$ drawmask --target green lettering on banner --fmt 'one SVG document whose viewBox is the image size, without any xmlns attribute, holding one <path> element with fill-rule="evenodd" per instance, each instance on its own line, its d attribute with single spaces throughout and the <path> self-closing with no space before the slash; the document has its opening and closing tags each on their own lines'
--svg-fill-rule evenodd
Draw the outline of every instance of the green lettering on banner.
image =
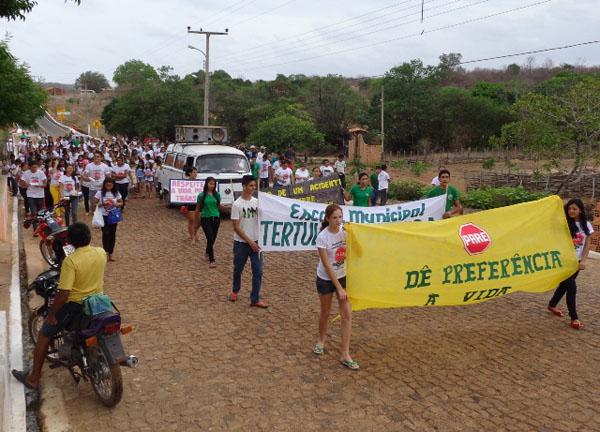
<svg viewBox="0 0 600 432">
<path fill-rule="evenodd" d="M 450 266 L 446 266 L 443 270 L 444 274 L 444 279 L 442 283 L 443 284 L 449 284 L 450 282 L 450 276 L 452 272 L 452 265 L 448 265 Z"/>
<path fill-rule="evenodd" d="M 466 277 L 465 282 L 472 282 L 476 280 L 474 269 L 475 265 L 474 263 L 466 263 L 463 265 L 466 271 Z"/>
<path fill-rule="evenodd" d="M 296 228 L 294 237 L 293 242 L 294 246 L 298 244 L 298 237 L 302 226 L 305 226 L 305 230 L 306 228 L 306 223 L 304 222 L 295 222 L 293 223 Z"/>
<path fill-rule="evenodd" d="M 545 268 L 541 265 L 538 265 L 538 259 L 540 259 L 542 258 L 542 254 L 538 253 L 534 253 L 532 257 L 533 262 L 535 271 L 537 271 L 538 272 L 543 270 Z"/>
<path fill-rule="evenodd" d="M 499 264 L 497 261 L 488 261 L 489 271 L 489 280 L 499 279 L 498 272 L 498 268 L 497 268 Z"/>
<path fill-rule="evenodd" d="M 393 222 L 397 222 L 398 220 L 398 214 L 394 212 L 390 214 L 390 220 Z"/>
<path fill-rule="evenodd" d="M 524 270 L 524 274 L 526 275 L 531 273 L 535 273 L 532 265 L 532 257 L 533 256 L 529 255 L 527 256 L 523 256 L 522 259 Z"/>
<path fill-rule="evenodd" d="M 403 210 L 402 212 L 402 216 L 401 220 L 403 221 L 409 217 L 410 217 L 411 213 L 411 211 L 409 210 Z"/>
<path fill-rule="evenodd" d="M 298 211 L 298 209 L 301 209 L 301 207 L 299 204 L 293 203 L 291 206 L 291 210 L 290 217 L 294 219 L 301 219 L 301 217 Z"/>
<path fill-rule="evenodd" d="M 431 285 L 431 275 L 432 271 L 426 264 L 421 270 L 411 271 L 406 272 L 407 278 L 405 289 L 409 289 L 419 287 L 426 287 Z"/>
<path fill-rule="evenodd" d="M 349 210 L 349 218 L 351 223 L 364 223 L 365 219 L 364 214 L 362 211 L 358 210 Z"/>
<path fill-rule="evenodd" d="M 504 287 L 500 288 L 494 288 L 486 290 L 472 291 L 466 292 L 463 299 L 464 303 L 471 301 L 485 300 L 488 299 L 505 295 L 512 287 Z"/>
<path fill-rule="evenodd" d="M 431 306 L 435 305 L 436 301 L 439 296 L 439 294 L 433 293 L 431 294 L 429 294 L 427 302 L 425 305 L 426 306 Z"/>
<path fill-rule="evenodd" d="M 482 262 L 477 263 L 478 271 L 478 276 L 477 280 L 480 281 L 484 280 L 484 278 L 483 276 L 485 272 L 487 264 L 488 263 L 484 261 Z"/>
<path fill-rule="evenodd" d="M 293 232 L 293 224 L 289 222 L 285 222 L 283 226 L 282 236 L 281 241 L 281 245 L 284 246 L 290 246 L 289 237 Z"/>
<path fill-rule="evenodd" d="M 555 268 L 558 266 L 560 268 L 562 268 L 563 267 L 561 262 L 560 259 L 560 252 L 558 251 L 550 251 L 550 254 L 552 258 L 552 267 Z"/>
<path fill-rule="evenodd" d="M 543 252 L 542 255 L 544 256 L 545 264 L 545 270 L 550 270 L 551 268 L 548 258 L 549 253 L 547 252 Z"/>
<path fill-rule="evenodd" d="M 406 271 L 407 279 L 405 289 L 410 289 L 415 288 L 418 286 L 419 282 L 419 278 L 420 272 L 418 271 L 408 271 L 407 273 Z"/>
<path fill-rule="evenodd" d="M 386 222 L 386 215 L 384 214 L 379 213 L 375 214 L 376 218 L 376 223 L 379 223 Z"/>
<path fill-rule="evenodd" d="M 277 239 L 279 235 L 278 227 L 283 226 L 284 222 L 273 222 L 273 230 L 272 234 L 271 241 L 272 246 L 281 246 L 281 245 Z"/>
<path fill-rule="evenodd" d="M 411 217 L 413 217 L 414 218 L 419 216 L 420 210 L 419 208 L 414 208 L 411 212 Z"/>
<path fill-rule="evenodd" d="M 453 284 L 456 284 L 463 283 L 463 281 L 460 274 L 462 271 L 463 267 L 461 264 L 457 264 L 453 266 L 455 277 Z"/>
<path fill-rule="evenodd" d="M 510 260 L 506 259 L 502 259 L 500 263 L 501 267 L 501 273 L 502 271 L 501 278 L 506 278 L 510 277 L 509 273 L 507 272 L 508 268 L 509 263 L 510 265 Z"/>
<path fill-rule="evenodd" d="M 261 224 L 263 228 L 263 245 L 266 245 L 268 236 L 269 226 L 270 225 L 274 222 L 272 221 L 261 221 Z"/>
<path fill-rule="evenodd" d="M 524 274 L 523 273 L 520 262 L 521 258 L 518 254 L 515 254 L 511 259 L 513 266 L 513 276 L 520 275 Z"/>
</svg>

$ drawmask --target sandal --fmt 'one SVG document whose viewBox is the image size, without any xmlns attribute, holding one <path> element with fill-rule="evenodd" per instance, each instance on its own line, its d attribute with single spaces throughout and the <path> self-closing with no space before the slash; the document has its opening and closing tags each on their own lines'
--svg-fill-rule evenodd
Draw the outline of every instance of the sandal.
<svg viewBox="0 0 600 432">
<path fill-rule="evenodd" d="M 12 375 L 27 388 L 31 390 L 38 390 L 38 388 L 30 384 L 27 380 L 28 372 L 26 371 L 21 371 L 13 369 L 12 371 Z"/>
<path fill-rule="evenodd" d="M 578 330 L 582 329 L 585 326 L 578 320 L 573 320 L 570 325 L 573 329 Z"/>
<path fill-rule="evenodd" d="M 353 370 L 354 371 L 359 370 L 359 364 L 354 360 L 340 360 L 340 363 L 351 370 Z"/>
<path fill-rule="evenodd" d="M 319 345 L 320 344 L 316 344 L 313 350 L 313 353 L 316 355 L 320 355 L 324 354 L 324 347 Z"/>
<path fill-rule="evenodd" d="M 560 317 L 564 317 L 564 316 L 563 312 L 559 309 L 555 307 L 551 307 L 550 304 L 547 308 L 549 312 Z"/>
</svg>

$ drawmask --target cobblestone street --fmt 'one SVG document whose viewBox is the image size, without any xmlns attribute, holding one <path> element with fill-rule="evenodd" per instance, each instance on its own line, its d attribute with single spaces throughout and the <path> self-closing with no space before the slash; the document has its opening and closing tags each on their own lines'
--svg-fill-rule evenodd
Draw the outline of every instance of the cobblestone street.
<svg viewBox="0 0 600 432">
<path fill-rule="evenodd" d="M 325 355 L 318 359 L 311 351 L 316 340 L 319 301 L 314 285 L 317 253 L 266 253 L 262 298 L 272 306 L 267 311 L 249 307 L 250 265 L 244 274 L 241 302 L 231 303 L 226 298 L 231 286 L 232 232 L 230 220 L 223 221 L 216 246 L 217 268 L 211 270 L 203 259 L 204 239 L 196 246 L 189 245 L 184 219 L 177 210 L 166 209 L 156 199 L 133 199 L 128 202 L 124 221 L 118 228 L 114 263 L 108 263 L 105 288 L 120 308 L 124 322 L 136 324 L 136 332 L 123 338 L 127 351 L 140 357 L 138 369 L 123 369 L 124 393 L 122 402 L 111 411 L 100 404 L 88 383 L 74 384 L 66 370 L 45 367 L 43 381 L 56 383 L 64 395 L 73 429 L 79 432 L 105 430 L 128 431 L 195 431 L 206 430 L 283 431 L 340 430 L 371 431 L 600 431 L 600 290 L 600 262 L 591 260 L 588 270 L 580 272 L 578 300 L 580 316 L 586 327 L 577 333 L 566 322 L 544 312 L 551 292 L 540 295 L 519 293 L 477 305 L 463 307 L 398 309 L 359 312 L 353 315 L 352 355 L 362 365 L 359 372 L 348 371 L 338 363 L 339 321 L 333 322 Z M 100 233 L 95 229 L 93 244 L 100 245 Z"/>
</svg>

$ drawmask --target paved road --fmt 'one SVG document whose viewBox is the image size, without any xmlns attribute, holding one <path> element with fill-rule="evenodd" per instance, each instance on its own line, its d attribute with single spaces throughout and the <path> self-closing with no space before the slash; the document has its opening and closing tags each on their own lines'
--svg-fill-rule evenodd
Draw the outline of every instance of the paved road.
<svg viewBox="0 0 600 432">
<path fill-rule="evenodd" d="M 191 247 L 186 240 L 183 217 L 175 210 L 166 210 L 154 200 L 133 199 L 117 234 L 116 263 L 109 263 L 105 287 L 120 307 L 125 320 L 137 324 L 135 335 L 125 337 L 126 347 L 141 358 L 138 370 L 124 370 L 124 399 L 113 411 L 98 404 L 88 384 L 75 387 L 65 370 L 46 370 L 44 380 L 56 383 L 64 393 L 73 430 L 165 431 L 230 430 L 300 431 L 321 430 L 395 431 L 600 431 L 600 376 L 597 371 L 600 358 L 600 303 L 598 263 L 580 276 L 580 314 L 587 327 L 578 333 L 543 311 L 549 295 L 516 294 L 479 305 L 443 308 L 366 311 L 354 315 L 353 353 L 363 369 L 356 374 L 338 365 L 339 321 L 333 325 L 328 353 L 319 359 L 310 353 L 316 337 L 318 302 L 313 283 L 317 258 L 314 253 L 270 254 L 266 257 L 263 298 L 273 306 L 266 311 L 248 307 L 246 300 L 233 304 L 226 300 L 231 278 L 231 222 L 224 222 L 217 243 L 218 269 L 210 270 L 202 260 L 200 246 Z M 245 297 L 251 279 L 244 275 Z M 94 233 L 94 243 L 99 244 L 99 232 Z"/>
</svg>

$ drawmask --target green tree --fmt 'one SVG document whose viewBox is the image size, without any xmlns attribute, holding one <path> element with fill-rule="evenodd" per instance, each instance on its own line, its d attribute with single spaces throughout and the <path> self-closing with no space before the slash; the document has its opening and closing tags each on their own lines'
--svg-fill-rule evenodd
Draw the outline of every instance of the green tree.
<svg viewBox="0 0 600 432">
<path fill-rule="evenodd" d="M 356 121 L 360 113 L 366 109 L 366 104 L 364 100 L 357 92 L 353 91 L 341 76 L 330 75 L 309 79 L 304 88 L 302 100 L 313 119 L 318 130 L 323 133 L 327 142 L 333 144 L 341 150 L 349 126 Z"/>
<path fill-rule="evenodd" d="M 32 8 L 37 5 L 37 1 L 31 0 L 2 0 L 0 3 L 0 17 L 7 18 L 8 20 L 25 19 L 25 14 L 31 12 Z M 81 0 L 72 0 L 79 5 L 81 2 Z"/>
<path fill-rule="evenodd" d="M 47 99 L 47 93 L 36 83 L 32 79 L 27 68 L 24 64 L 20 64 L 17 60 L 11 53 L 5 41 L 0 41 L 0 102 L 0 128 L 9 126 L 14 123 L 18 123 L 24 126 L 30 126 L 34 125 L 36 119 L 44 114 L 44 109 Z"/>
<path fill-rule="evenodd" d="M 135 85 L 145 81 L 156 80 L 159 78 L 158 74 L 152 66 L 139 60 L 130 60 L 118 66 L 113 75 L 113 81 L 120 86 L 127 84 Z"/>
<path fill-rule="evenodd" d="M 281 113 L 277 116 L 258 124 L 248 137 L 247 142 L 254 145 L 261 146 L 265 146 L 273 151 L 281 151 L 289 147 L 302 151 L 313 150 L 317 149 L 324 144 L 324 135 L 317 131 L 312 121 L 300 119 L 291 114 Z"/>
<path fill-rule="evenodd" d="M 594 154 L 600 140 L 600 78 L 587 77 L 565 93 L 547 95 L 531 93 L 517 102 L 513 109 L 519 120 L 503 126 L 500 137 L 493 139 L 493 143 L 503 146 L 518 145 L 541 158 L 548 158 L 559 164 L 561 159 L 574 158 L 575 162 L 564 181 L 555 193 L 560 194 L 569 182 L 578 181 L 586 164 Z"/>
<path fill-rule="evenodd" d="M 80 89 L 92 90 L 98 93 L 102 91 L 102 89 L 110 87 L 108 81 L 104 75 L 98 72 L 86 71 L 79 76 L 75 83 L 75 88 Z"/>
</svg>

